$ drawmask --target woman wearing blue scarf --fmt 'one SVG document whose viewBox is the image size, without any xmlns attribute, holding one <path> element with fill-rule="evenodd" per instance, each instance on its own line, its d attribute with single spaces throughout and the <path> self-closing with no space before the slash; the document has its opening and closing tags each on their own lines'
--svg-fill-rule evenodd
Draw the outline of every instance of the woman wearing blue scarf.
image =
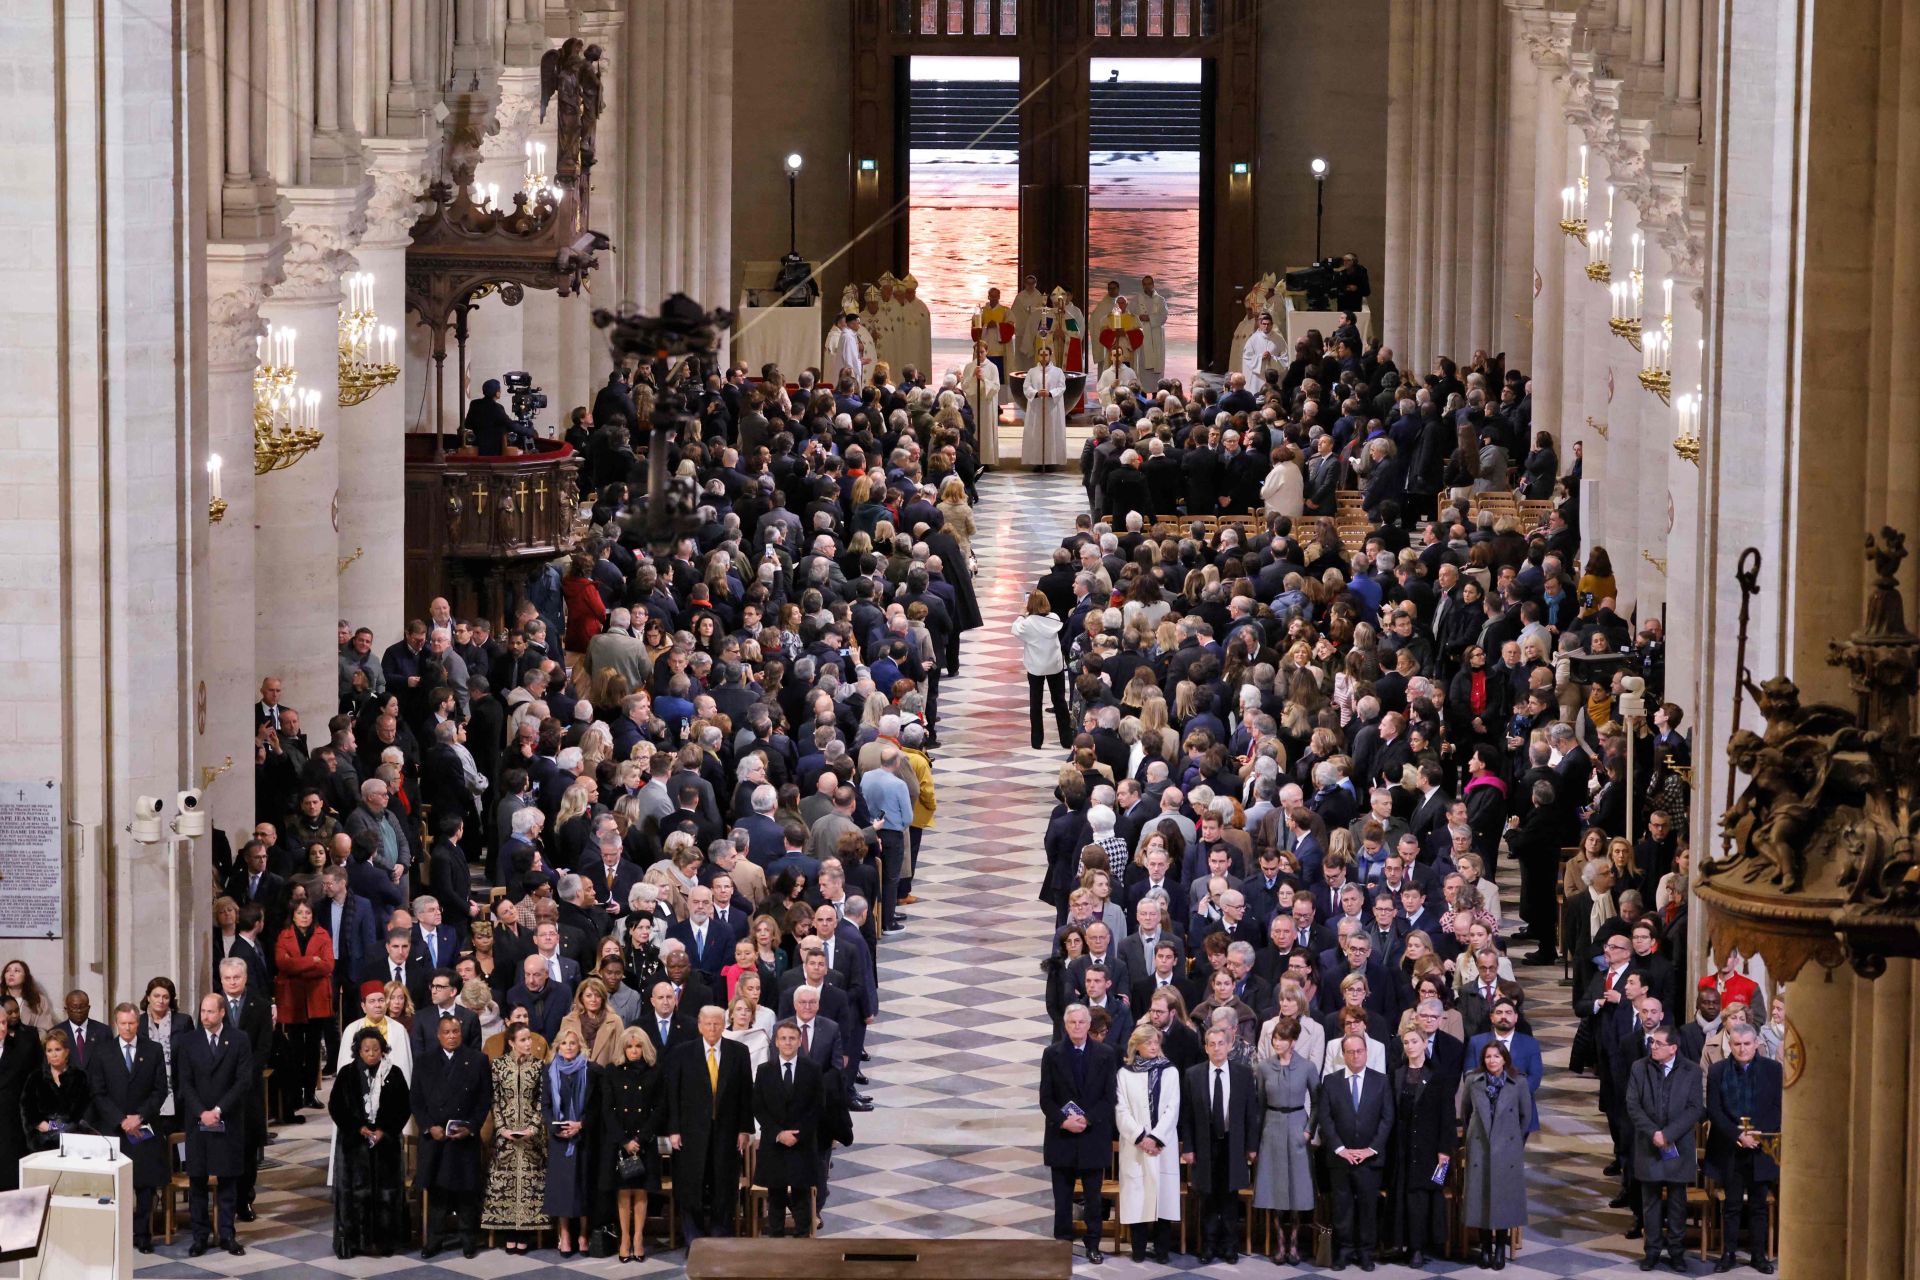
<svg viewBox="0 0 1920 1280">
<path fill-rule="evenodd" d="M 579 1032 L 570 1026 L 562 1029 L 554 1042 L 555 1056 L 546 1070 L 543 1084 L 549 1125 L 548 1164 L 543 1211 L 557 1219 L 558 1250 L 563 1257 L 571 1257 L 584 1250 L 587 1236 L 585 1220 L 588 1210 L 595 1130 L 586 1120 L 599 1113 L 600 1070 L 587 1059 Z"/>
</svg>

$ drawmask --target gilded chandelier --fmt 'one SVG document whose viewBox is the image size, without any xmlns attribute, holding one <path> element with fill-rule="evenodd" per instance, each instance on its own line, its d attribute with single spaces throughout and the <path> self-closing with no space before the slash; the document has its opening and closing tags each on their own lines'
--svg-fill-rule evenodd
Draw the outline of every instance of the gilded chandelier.
<svg viewBox="0 0 1920 1280">
<path fill-rule="evenodd" d="M 342 408 L 360 404 L 397 379 L 396 330 L 379 324 L 373 296 L 374 276 L 370 273 L 358 273 L 345 277 L 347 296 L 339 308 L 338 331 L 338 403 Z"/>
<path fill-rule="evenodd" d="M 298 389 L 295 356 L 296 331 L 288 327 L 269 328 L 267 334 L 257 340 L 258 364 L 253 378 L 254 404 L 255 471 L 258 476 L 290 467 L 320 444 L 324 437 L 317 427 L 320 394 L 316 391 Z"/>
</svg>

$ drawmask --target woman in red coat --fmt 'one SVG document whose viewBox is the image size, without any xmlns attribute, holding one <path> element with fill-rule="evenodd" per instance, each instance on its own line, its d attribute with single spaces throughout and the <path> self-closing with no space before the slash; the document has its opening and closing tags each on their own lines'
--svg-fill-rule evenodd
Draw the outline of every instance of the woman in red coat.
<svg viewBox="0 0 1920 1280">
<path fill-rule="evenodd" d="M 594 559 L 584 554 L 576 554 L 571 561 L 570 569 L 562 583 L 567 618 L 564 640 L 566 651 L 584 654 L 591 639 L 605 629 L 609 613 L 592 574 Z"/>
<path fill-rule="evenodd" d="M 330 1033 L 333 1015 L 332 984 L 334 949 L 327 931 L 316 926 L 312 905 L 302 900 L 293 907 L 290 923 L 281 932 L 274 947 L 276 1019 L 290 1048 L 286 1082 L 279 1092 L 282 1123 L 305 1123 L 296 1110 L 303 1108 L 320 1109 L 317 1093 L 323 1043 Z"/>
</svg>

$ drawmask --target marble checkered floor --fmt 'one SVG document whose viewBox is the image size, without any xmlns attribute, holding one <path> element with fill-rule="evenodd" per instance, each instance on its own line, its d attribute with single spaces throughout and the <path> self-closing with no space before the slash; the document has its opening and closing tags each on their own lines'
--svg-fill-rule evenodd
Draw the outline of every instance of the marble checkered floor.
<svg viewBox="0 0 1920 1280">
<path fill-rule="evenodd" d="M 880 955 L 882 1010 L 869 1041 L 868 1074 L 878 1109 L 856 1117 L 857 1146 L 836 1153 L 825 1227 L 833 1235 L 959 1238 L 1048 1235 L 1051 1221 L 1050 1183 L 1039 1160 L 1040 1120 L 1034 1105 L 1038 1059 L 1049 1033 L 1038 966 L 1051 934 L 1051 911 L 1035 900 L 1057 753 L 1027 747 L 1026 689 L 1011 624 L 1085 498 L 1075 477 L 993 474 L 982 481 L 974 545 L 985 628 L 966 637 L 962 675 L 942 685 L 937 824 L 924 841 L 907 929 L 884 942 Z M 560 1259 L 550 1251 L 516 1259 L 494 1250 L 469 1261 L 459 1257 L 334 1260 L 323 1175 L 332 1126 L 312 1114 L 305 1125 L 284 1130 L 260 1179 L 259 1221 L 242 1229 L 247 1255 L 187 1260 L 185 1232 L 138 1268 L 143 1277 L 247 1276 L 275 1280 L 324 1274 L 477 1278 L 547 1274 L 678 1276 L 685 1258 L 653 1241 L 645 1264 Z M 1543 1130 L 1529 1159 L 1533 1219 L 1521 1255 L 1503 1274 L 1513 1280 L 1637 1276 L 1638 1243 L 1623 1239 L 1627 1215 L 1603 1208 L 1610 1191 L 1598 1178 L 1607 1157 L 1606 1127 L 1593 1107 L 1593 1081 L 1564 1073 L 1572 1032 L 1569 995 L 1556 970 L 1522 969 L 1536 1030 L 1544 1042 L 1550 1069 L 1542 1096 Z M 1280 1277 L 1315 1273 L 1249 1258 L 1239 1270 Z M 1121 1249 L 1100 1272 L 1130 1275 L 1161 1269 L 1130 1263 Z M 1478 1273 L 1470 1264 L 1436 1263 L 1420 1274 Z M 1417 1274 L 1382 1263 L 1382 1278 Z"/>
</svg>

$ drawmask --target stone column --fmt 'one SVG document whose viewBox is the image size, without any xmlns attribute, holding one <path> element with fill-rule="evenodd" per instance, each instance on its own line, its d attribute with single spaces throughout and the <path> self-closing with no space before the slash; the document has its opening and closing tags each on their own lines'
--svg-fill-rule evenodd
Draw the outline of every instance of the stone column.
<svg viewBox="0 0 1920 1280">
<path fill-rule="evenodd" d="M 314 186 L 343 187 L 355 185 L 364 175 L 366 162 L 344 106 L 342 78 L 365 52 L 355 45 L 355 11 L 350 0 L 314 0 L 313 18 L 315 115 L 307 182 Z"/>
<path fill-rule="evenodd" d="M 1558 301 L 1561 327 L 1560 428 L 1563 432 L 1583 422 L 1590 403 L 1588 335 L 1585 328 L 1586 304 L 1585 293 L 1590 284 L 1583 273 L 1588 256 L 1585 243 L 1561 233 L 1559 239 L 1558 273 L 1560 286 Z M 1586 147 L 1589 182 L 1588 218 L 1595 216 L 1593 175 L 1600 169 L 1583 132 L 1584 109 L 1570 104 L 1562 110 L 1557 132 L 1561 150 L 1561 166 L 1569 184 L 1577 185 L 1581 172 L 1580 153 Z M 1576 68 L 1585 55 L 1571 55 Z"/>
<path fill-rule="evenodd" d="M 359 405 L 341 408 L 339 430 L 339 491 L 337 557 L 346 567 L 339 572 L 339 616 L 373 629 L 379 646 L 399 638 L 405 617 L 404 575 L 396 570 L 404 557 L 404 435 L 418 408 L 425 384 L 407 377 L 404 359 L 400 378 Z M 370 139 L 364 144 L 371 162 L 372 193 L 368 203 L 366 232 L 354 251 L 360 270 L 374 275 L 375 308 L 381 322 L 404 334 L 413 321 L 405 312 L 405 253 L 429 178 L 424 169 L 428 149 L 425 141 Z"/>
<path fill-rule="evenodd" d="M 1423 212 L 1433 226 L 1429 241 L 1433 260 L 1431 289 L 1426 301 L 1427 341 L 1421 349 L 1422 367 L 1434 356 L 1445 354 L 1458 359 L 1468 354 L 1460 350 L 1456 337 L 1460 319 L 1460 248 L 1455 221 L 1458 185 L 1463 180 L 1461 151 L 1464 145 L 1459 126 L 1461 79 L 1466 71 L 1461 55 L 1462 3 L 1439 4 L 1433 33 L 1434 88 L 1433 165 L 1418 184 L 1426 196 Z"/>
<path fill-rule="evenodd" d="M 431 131 L 430 113 L 436 95 L 430 79 L 419 74 L 424 69 L 427 37 L 424 0 L 384 0 L 388 8 L 390 65 L 385 107 L 385 135 L 394 138 L 426 138 Z"/>
<path fill-rule="evenodd" d="M 638 219 L 632 215 L 625 179 L 627 170 L 627 103 L 630 68 L 624 65 L 626 14 L 616 0 L 584 0 L 576 28 L 582 39 L 602 49 L 604 103 L 596 135 L 597 162 L 591 172 L 592 199 L 591 220 L 596 228 L 609 234 L 615 252 L 602 254 L 585 296 L 576 309 L 577 318 L 569 318 L 566 345 L 580 345 L 585 353 L 584 380 L 588 391 L 603 385 L 612 369 L 612 353 L 601 333 L 590 326 L 590 311 L 597 306 L 616 308 L 623 300 L 646 304 L 660 301 L 637 298 L 630 291 L 629 257 Z"/>
<path fill-rule="evenodd" d="M 1620 508 L 1632 499 L 1635 480 L 1634 452 L 1643 421 L 1643 391 L 1637 384 L 1639 355 L 1625 339 L 1614 336 L 1598 314 L 1597 301 L 1603 297 L 1611 314 L 1611 294 L 1597 297 L 1594 327 L 1596 402 L 1578 423 L 1585 440 L 1583 475 L 1602 479 L 1598 489 L 1602 501 L 1600 509 L 1584 513 L 1583 546 L 1606 545 L 1620 590 L 1620 609 L 1624 617 L 1641 573 L 1649 569 L 1640 558 L 1633 514 Z M 1632 266 L 1632 238 L 1639 228 L 1637 212 L 1621 175 L 1608 168 L 1607 176 L 1615 188 L 1611 269 L 1615 281 L 1629 280 Z M 1605 212 L 1603 187 L 1601 213 Z"/>
<path fill-rule="evenodd" d="M 209 528 L 200 588 L 210 607 L 197 611 L 193 639 L 204 703 L 196 688 L 195 725 L 198 758 L 213 768 L 230 759 L 233 768 L 205 793 L 213 824 L 233 834 L 249 830 L 254 820 L 252 704 L 258 691 L 255 663 L 256 520 L 252 378 L 257 364 L 256 338 L 265 328 L 261 312 L 269 290 L 282 280 L 285 241 L 259 243 L 210 242 L 207 246 L 208 331 L 208 452 L 221 458 L 221 497 L 229 505 L 221 521 Z M 309 709 L 290 702 L 311 719 L 305 727 L 310 743 L 322 740 L 332 703 Z"/>
<path fill-rule="evenodd" d="M 1388 345 L 1395 348 L 1403 368 L 1418 368 L 1418 354 L 1412 346 L 1411 319 L 1415 305 L 1414 209 L 1420 184 L 1409 184 L 1402 197 L 1386 202 L 1383 291 L 1385 306 L 1377 321 Z M 1389 6 L 1387 99 L 1388 103 L 1387 170 L 1391 173 L 1413 173 L 1413 136 L 1420 102 L 1414 91 L 1414 60 L 1417 55 L 1415 8 L 1408 6 Z"/>
<path fill-rule="evenodd" d="M 1574 175 L 1567 165 L 1564 76 L 1573 27 L 1572 14 L 1554 13 L 1546 15 L 1544 31 L 1532 50 L 1539 71 L 1538 118 L 1536 130 L 1534 256 L 1528 284 L 1532 294 L 1533 343 L 1532 350 L 1533 417 L 1565 448 L 1567 425 L 1563 412 L 1562 312 L 1564 287 L 1562 261 L 1567 241 L 1560 228 L 1560 191 Z"/>
<path fill-rule="evenodd" d="M 1530 322 L 1537 208 L 1535 137 L 1540 109 L 1541 77 L 1531 51 L 1547 30 L 1541 0 L 1505 0 L 1506 48 L 1502 62 L 1507 88 L 1505 119 L 1501 123 L 1501 194 L 1499 250 L 1493 336 L 1494 349 L 1507 352 L 1509 367 L 1531 370 L 1534 366 L 1534 338 Z M 1404 166 L 1393 166 L 1392 172 L 1405 172 Z"/>
<path fill-rule="evenodd" d="M 284 701 L 310 718 L 337 703 L 337 622 L 340 617 L 337 510 L 341 447 L 337 341 L 341 278 L 357 266 L 351 251 L 365 227 L 367 186 L 340 188 L 288 188 L 284 193 L 291 242 L 285 259 L 285 282 L 276 288 L 264 311 L 270 325 L 292 327 L 299 335 L 296 354 L 300 388 L 319 392 L 320 445 L 290 467 L 261 476 L 256 487 L 259 583 L 255 600 L 257 677 L 270 673 L 282 678 Z"/>
</svg>

